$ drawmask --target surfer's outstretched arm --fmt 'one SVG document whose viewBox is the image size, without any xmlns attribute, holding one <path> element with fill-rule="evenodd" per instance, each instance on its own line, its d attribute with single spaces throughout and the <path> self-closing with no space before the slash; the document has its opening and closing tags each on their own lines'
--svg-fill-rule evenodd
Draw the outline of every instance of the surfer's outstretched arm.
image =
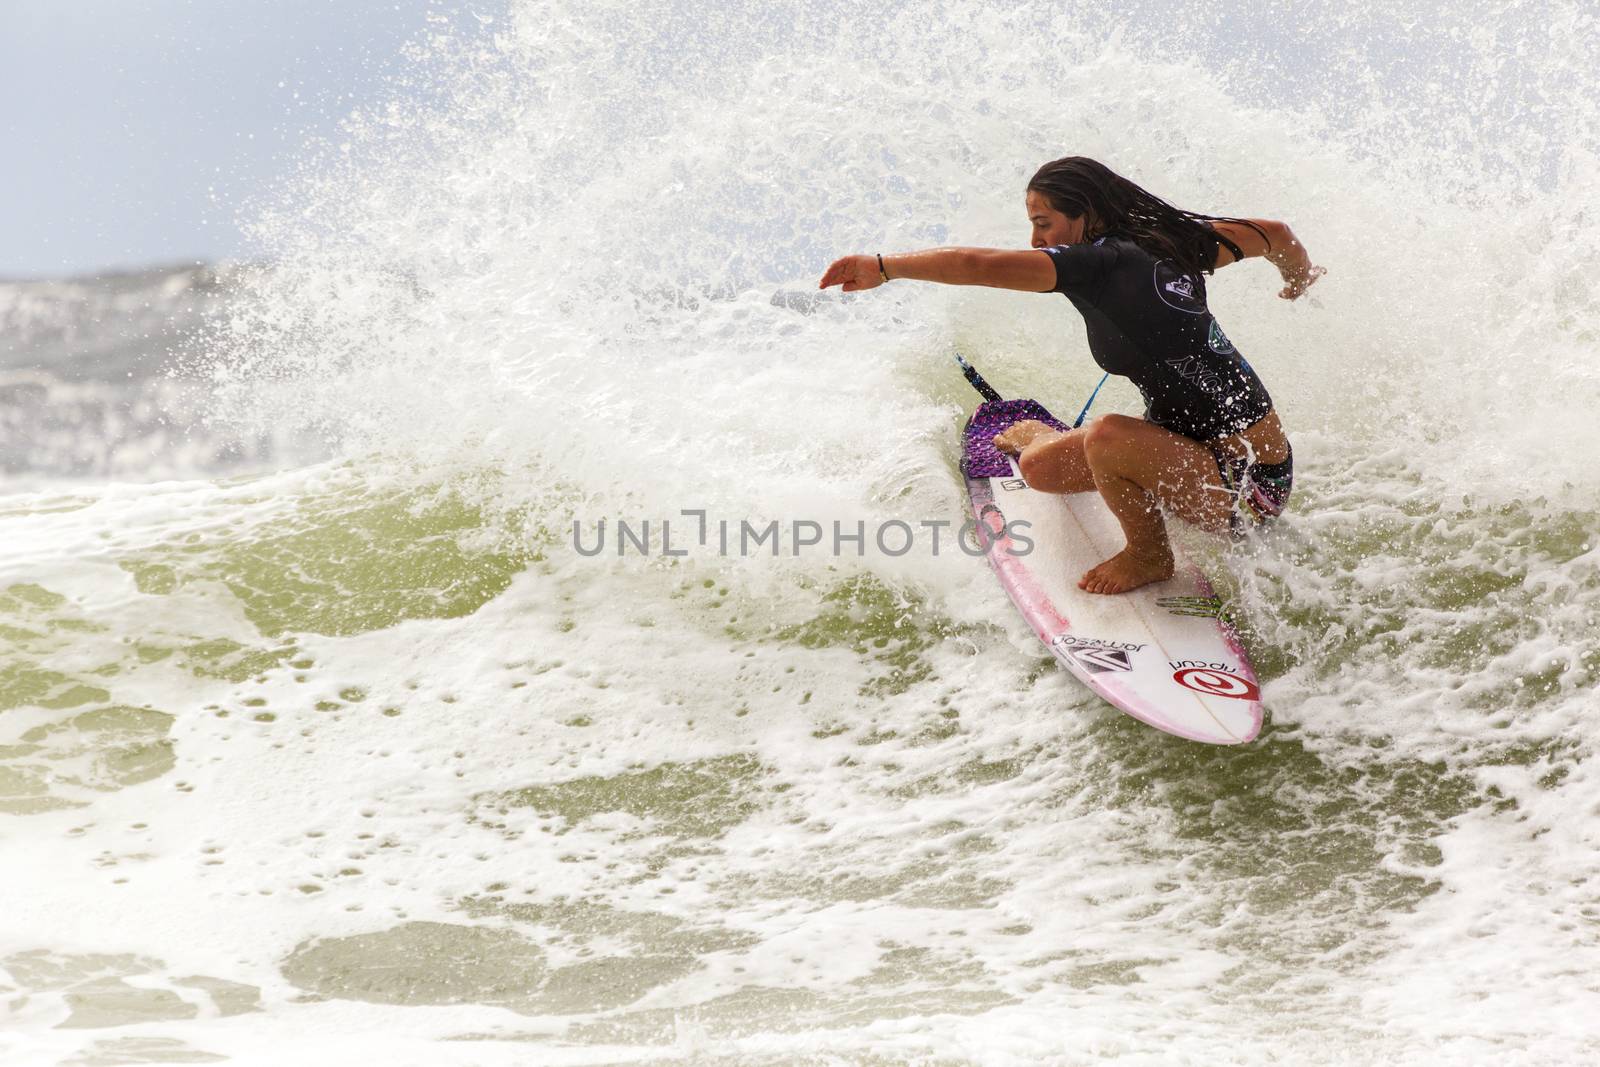
<svg viewBox="0 0 1600 1067">
<path fill-rule="evenodd" d="M 911 279 L 958 285 L 976 285 L 1032 292 L 1048 292 L 1055 288 L 1057 278 L 1055 266 L 1047 254 L 1039 250 L 1009 250 L 962 247 L 946 247 L 916 252 L 878 255 L 852 255 L 836 260 L 825 272 L 819 284 L 822 290 L 838 284 L 845 293 L 872 289 L 889 280 Z"/>
<path fill-rule="evenodd" d="M 1286 285 L 1278 294 L 1283 298 L 1292 300 L 1303 294 L 1326 270 L 1313 264 L 1306 250 L 1285 222 L 1262 219 L 1252 219 L 1239 222 L 1216 220 L 1209 223 L 1216 232 L 1230 241 L 1245 258 L 1264 257 L 1278 268 Z M 1215 266 L 1219 268 L 1238 261 L 1226 244 L 1219 246 Z"/>
</svg>

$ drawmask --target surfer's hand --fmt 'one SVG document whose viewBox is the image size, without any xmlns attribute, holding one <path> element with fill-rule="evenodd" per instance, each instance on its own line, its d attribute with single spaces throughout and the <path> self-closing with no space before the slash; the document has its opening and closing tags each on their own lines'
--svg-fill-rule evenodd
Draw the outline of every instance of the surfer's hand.
<svg viewBox="0 0 1600 1067">
<path fill-rule="evenodd" d="M 1280 266 L 1280 272 L 1286 284 L 1279 294 L 1280 298 L 1293 300 L 1304 294 L 1311 285 L 1326 272 L 1326 268 L 1312 265 L 1308 261 L 1303 265 L 1291 266 Z"/>
<path fill-rule="evenodd" d="M 1010 454 L 1019 454 L 1041 436 L 1060 433 L 1053 428 L 1040 420 L 1021 420 L 995 436 L 992 440 L 994 447 L 999 451 Z"/>
<path fill-rule="evenodd" d="M 844 292 L 862 291 L 878 287 L 883 281 L 876 256 L 854 255 L 838 259 L 826 270 L 819 284 L 819 289 L 825 289 L 835 285 L 841 286 Z"/>
</svg>

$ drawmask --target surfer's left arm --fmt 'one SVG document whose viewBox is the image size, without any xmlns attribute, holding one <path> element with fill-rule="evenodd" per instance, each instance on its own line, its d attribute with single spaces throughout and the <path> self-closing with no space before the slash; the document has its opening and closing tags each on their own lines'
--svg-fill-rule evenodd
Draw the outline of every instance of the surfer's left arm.
<svg viewBox="0 0 1600 1067">
<path fill-rule="evenodd" d="M 1237 221 L 1215 220 L 1209 223 L 1217 234 L 1229 240 L 1243 254 L 1243 258 L 1264 257 L 1278 268 L 1285 284 L 1279 295 L 1285 299 L 1295 300 L 1326 272 L 1325 268 L 1313 265 L 1307 251 L 1285 222 L 1265 219 L 1250 219 Z M 1228 246 L 1219 243 L 1215 267 L 1220 268 L 1237 260 Z"/>
<path fill-rule="evenodd" d="M 909 279 L 959 285 L 976 285 L 1032 292 L 1050 292 L 1057 283 L 1056 267 L 1050 257 L 1041 250 L 1009 250 L 963 247 L 947 247 L 909 253 L 846 256 L 831 264 L 818 284 L 822 290 L 838 284 L 844 292 L 869 290 L 891 280 Z"/>
</svg>

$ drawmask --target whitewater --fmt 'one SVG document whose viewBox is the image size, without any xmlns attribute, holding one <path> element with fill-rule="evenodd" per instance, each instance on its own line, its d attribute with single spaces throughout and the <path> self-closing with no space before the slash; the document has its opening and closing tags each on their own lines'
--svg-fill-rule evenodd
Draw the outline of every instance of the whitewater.
<svg viewBox="0 0 1600 1067">
<path fill-rule="evenodd" d="M 6 1064 L 1153 1064 L 1583 1063 L 1600 1055 L 1600 698 L 1600 432 L 1597 16 L 1585 5 L 1132 5 L 1070 12 L 960 0 L 873 4 L 516 0 L 415 40 L 389 99 L 304 148 L 294 175 L 242 206 L 256 253 L 239 265 L 0 286 L 0 872 L 0 1057 Z M 1073 413 L 1099 379 L 1072 308 L 1058 297 L 895 283 L 859 297 L 815 291 L 833 257 L 940 245 L 1025 246 L 1024 184 L 1040 162 L 1086 154 L 1194 211 L 1285 219 L 1329 274 L 1292 305 L 1266 263 L 1242 263 L 1209 279 L 1212 309 L 1267 384 L 1296 447 L 1296 496 L 1273 533 L 1233 547 L 1188 538 L 1232 603 L 1261 680 L 1268 721 L 1257 743 L 1223 751 L 1159 734 L 1096 701 L 1033 638 L 981 558 L 949 543 L 887 552 L 873 530 L 965 519 L 956 436 L 977 400 L 950 357 L 963 351 L 1001 391 Z M 722 549 L 716 523 L 868 534 L 804 551 Z M 601 524 L 652 525 L 650 549 L 589 549 Z M 1113 382 L 1095 411 L 1139 412 L 1132 386 Z"/>
</svg>

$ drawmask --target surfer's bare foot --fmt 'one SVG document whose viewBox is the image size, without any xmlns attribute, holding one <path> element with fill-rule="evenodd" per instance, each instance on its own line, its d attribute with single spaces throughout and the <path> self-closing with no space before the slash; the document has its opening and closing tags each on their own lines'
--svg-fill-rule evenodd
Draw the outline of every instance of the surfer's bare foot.
<svg viewBox="0 0 1600 1067">
<path fill-rule="evenodd" d="M 1079 587 L 1091 593 L 1110 594 L 1122 593 L 1149 584 L 1171 578 L 1174 572 L 1174 561 L 1170 551 L 1151 557 L 1135 555 L 1130 547 L 1090 569 L 1079 582 Z"/>
<path fill-rule="evenodd" d="M 1029 419 L 1017 422 L 993 438 L 993 445 L 1002 452 L 1018 454 L 1042 434 L 1052 434 L 1060 432 L 1041 421 Z"/>
</svg>

